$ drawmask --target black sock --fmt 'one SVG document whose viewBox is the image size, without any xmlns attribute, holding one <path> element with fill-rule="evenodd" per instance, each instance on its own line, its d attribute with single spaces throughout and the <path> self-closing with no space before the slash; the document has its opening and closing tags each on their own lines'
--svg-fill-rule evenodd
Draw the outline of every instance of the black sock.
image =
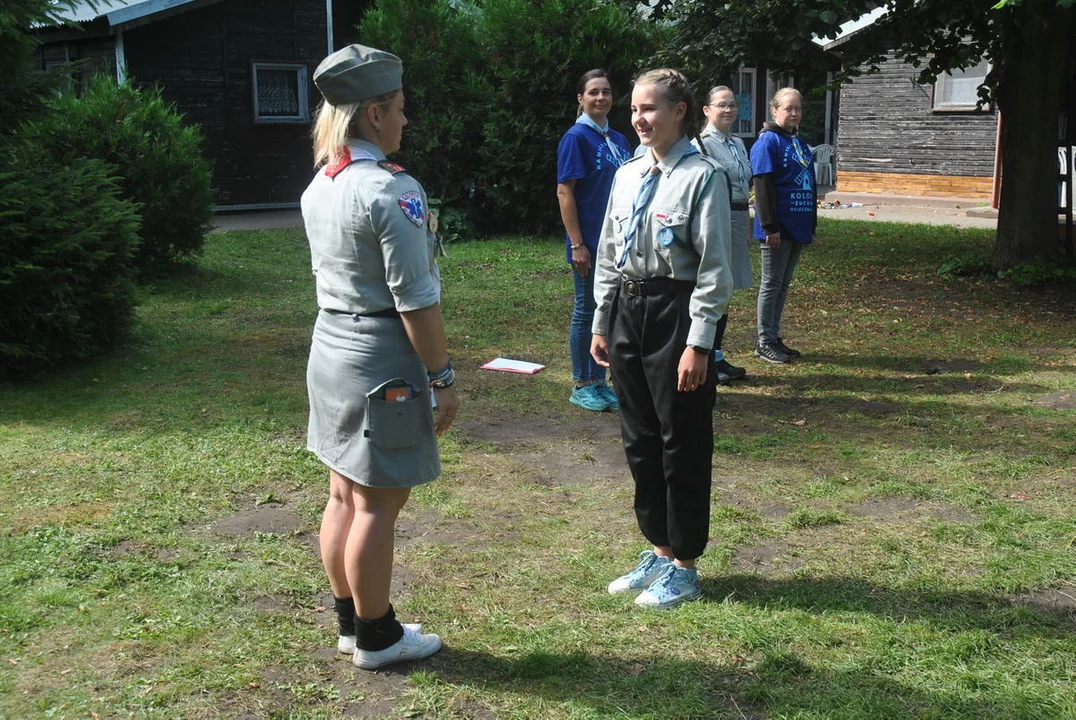
<svg viewBox="0 0 1076 720">
<path fill-rule="evenodd" d="M 403 627 L 396 619 L 394 609 L 390 603 L 388 611 L 384 616 L 371 620 L 356 616 L 357 648 L 368 651 L 377 651 L 385 649 L 393 645 L 403 637 L 404 631 Z"/>
<path fill-rule="evenodd" d="M 337 615 L 339 628 L 339 635 L 344 636 L 352 636 L 356 634 L 355 625 L 355 609 L 352 597 L 340 598 L 334 596 L 335 610 Z"/>
</svg>

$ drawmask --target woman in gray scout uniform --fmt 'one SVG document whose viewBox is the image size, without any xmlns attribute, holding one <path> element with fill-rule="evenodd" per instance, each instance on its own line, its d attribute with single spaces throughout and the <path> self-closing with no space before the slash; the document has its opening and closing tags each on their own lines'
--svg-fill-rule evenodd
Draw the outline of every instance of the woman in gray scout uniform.
<svg viewBox="0 0 1076 720">
<path fill-rule="evenodd" d="M 314 164 L 320 168 L 302 196 L 302 213 L 310 245 L 319 309 L 306 373 L 310 406 L 308 446 L 330 469 L 330 493 L 320 529 L 321 556 L 334 594 L 339 624 L 338 650 L 351 654 L 354 665 L 372 670 L 395 662 L 429 656 L 442 647 L 438 635 L 421 633 L 421 625 L 398 623 L 389 599 L 394 547 L 394 524 L 413 487 L 432 480 L 441 473 L 436 436 L 450 428 L 460 404 L 447 354 L 440 304 L 440 277 L 435 261 L 436 240 L 426 195 L 417 181 L 384 157 L 399 149 L 405 118 L 401 60 L 392 54 L 353 44 L 327 57 L 314 72 L 314 82 L 325 98 L 314 126 Z M 431 407 L 431 391 L 437 403 L 436 422 Z"/>
<path fill-rule="evenodd" d="M 707 104 L 702 107 L 708 121 L 700 136 L 702 144 L 708 154 L 723 166 L 731 182 L 731 253 L 730 266 L 735 290 L 753 287 L 753 273 L 751 258 L 754 247 L 751 232 L 748 205 L 752 175 L 751 167 L 743 141 L 732 133 L 738 116 L 737 96 L 726 86 L 717 86 L 710 90 Z M 715 342 L 715 363 L 720 385 L 746 377 L 746 369 L 729 364 L 722 348 L 728 317 L 726 313 L 719 322 Z"/>
<path fill-rule="evenodd" d="M 636 80 L 632 95 L 632 123 L 645 150 L 617 170 L 597 255 L 592 353 L 597 362 L 610 369 L 620 405 L 623 444 L 635 485 L 634 507 L 641 532 L 654 547 L 641 553 L 638 567 L 609 584 L 609 593 L 642 591 L 635 600 L 638 605 L 665 609 L 701 596 L 696 560 L 703 553 L 708 538 L 716 374 L 711 361 L 718 321 L 725 314 L 731 290 L 729 181 L 720 165 L 691 146 L 690 137 L 697 135 L 699 114 L 687 80 L 679 71 L 664 69 L 645 73 Z"/>
</svg>

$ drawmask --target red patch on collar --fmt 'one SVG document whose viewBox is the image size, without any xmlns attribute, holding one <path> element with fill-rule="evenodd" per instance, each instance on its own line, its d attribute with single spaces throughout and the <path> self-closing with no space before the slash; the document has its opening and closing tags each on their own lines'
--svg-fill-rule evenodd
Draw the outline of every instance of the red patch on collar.
<svg viewBox="0 0 1076 720">
<path fill-rule="evenodd" d="M 325 166 L 324 174 L 329 177 L 333 178 L 354 161 L 353 160 L 349 150 L 346 146 L 342 148 L 342 153 L 337 163 Z"/>
</svg>

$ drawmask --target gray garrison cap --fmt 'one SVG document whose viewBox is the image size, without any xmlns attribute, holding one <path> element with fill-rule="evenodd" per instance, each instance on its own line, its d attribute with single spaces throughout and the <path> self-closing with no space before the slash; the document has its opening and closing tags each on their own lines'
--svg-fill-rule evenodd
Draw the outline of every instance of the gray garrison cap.
<svg viewBox="0 0 1076 720">
<path fill-rule="evenodd" d="M 313 75 L 314 82 L 329 104 L 340 105 L 358 102 L 402 88 L 402 61 L 396 55 L 358 44 L 352 44 L 326 57 L 319 65 Z"/>
</svg>

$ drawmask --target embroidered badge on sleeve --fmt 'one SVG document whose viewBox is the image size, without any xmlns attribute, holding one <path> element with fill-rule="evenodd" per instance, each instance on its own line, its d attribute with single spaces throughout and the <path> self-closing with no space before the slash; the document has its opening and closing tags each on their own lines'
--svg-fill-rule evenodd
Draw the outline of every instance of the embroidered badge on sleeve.
<svg viewBox="0 0 1076 720">
<path fill-rule="evenodd" d="M 398 204 L 409 220 L 419 227 L 422 227 L 425 221 L 425 214 L 420 193 L 416 191 L 409 191 L 398 197 Z"/>
</svg>

